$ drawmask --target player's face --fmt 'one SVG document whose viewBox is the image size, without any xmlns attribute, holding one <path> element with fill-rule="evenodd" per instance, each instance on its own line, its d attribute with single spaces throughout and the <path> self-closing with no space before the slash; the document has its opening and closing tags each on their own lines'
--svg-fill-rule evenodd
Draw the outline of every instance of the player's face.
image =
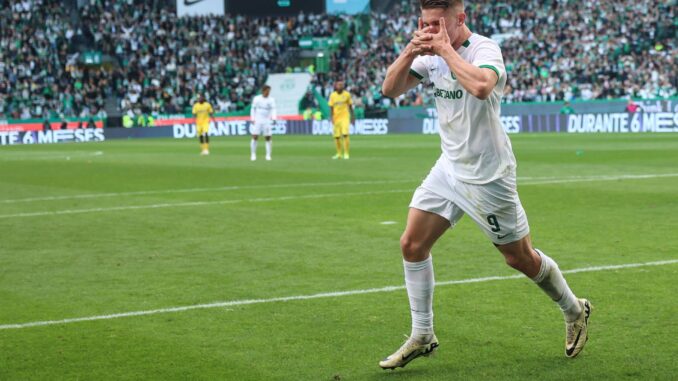
<svg viewBox="0 0 678 381">
<path fill-rule="evenodd" d="M 422 9 L 421 17 L 424 28 L 431 27 L 430 33 L 438 33 L 440 26 L 440 18 L 444 17 L 448 35 L 453 44 L 454 44 L 459 36 L 464 21 L 466 16 L 464 12 L 457 8 L 450 8 L 446 9 L 438 8 L 432 8 L 430 9 Z"/>
<path fill-rule="evenodd" d="M 262 94 L 264 97 L 268 97 L 270 93 L 270 89 L 269 88 L 265 88 L 267 89 L 262 90 Z"/>
<path fill-rule="evenodd" d="M 343 82 L 337 82 L 335 85 L 335 90 L 340 93 L 344 90 L 344 86 Z"/>
</svg>

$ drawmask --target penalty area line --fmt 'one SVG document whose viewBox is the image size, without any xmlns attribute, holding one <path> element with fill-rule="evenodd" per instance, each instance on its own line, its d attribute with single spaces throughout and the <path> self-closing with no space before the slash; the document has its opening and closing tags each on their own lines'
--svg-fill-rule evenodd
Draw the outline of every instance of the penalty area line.
<svg viewBox="0 0 678 381">
<path fill-rule="evenodd" d="M 401 285 L 376 288 L 330 292 L 313 294 L 262 299 L 248 299 L 173 307 L 141 311 L 136 311 L 57 320 L 26 322 L 28 323 L 6 324 L 0 325 L 0 330 L 20 329 L 43 326 L 59 325 L 82 322 L 115 319 L 129 317 L 181 312 L 200 309 L 222 308 L 247 305 L 317 299 L 389 292 L 402 290 L 406 287 Z M 653 266 L 660 266 L 678 263 L 678 259 L 640 263 L 586 267 L 562 271 L 564 274 L 613 270 Z M 495 276 L 436 282 L 436 286 L 443 286 L 525 278 L 522 274 L 507 276 Z"/>
</svg>

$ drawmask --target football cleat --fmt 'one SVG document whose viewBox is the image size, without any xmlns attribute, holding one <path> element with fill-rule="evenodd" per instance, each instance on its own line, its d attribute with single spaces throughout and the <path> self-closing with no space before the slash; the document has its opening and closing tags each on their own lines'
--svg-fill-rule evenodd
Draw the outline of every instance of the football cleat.
<svg viewBox="0 0 678 381">
<path fill-rule="evenodd" d="M 348 153 L 344 153 L 343 158 L 344 159 L 349 159 L 349 155 Z"/>
<path fill-rule="evenodd" d="M 204 156 L 209 155 L 209 151 L 205 149 L 201 151 L 201 155 L 203 155 Z"/>
<path fill-rule="evenodd" d="M 566 322 L 566 332 L 565 353 L 568 358 L 573 358 L 581 352 L 588 339 L 588 324 L 591 312 L 593 307 L 587 299 L 577 299 L 582 308 L 582 311 L 578 318 L 572 322 Z"/>
<path fill-rule="evenodd" d="M 439 345 L 438 341 L 435 335 L 432 335 L 430 340 L 427 342 L 422 342 L 410 336 L 405 343 L 395 352 L 386 358 L 379 362 L 379 366 L 383 369 L 390 369 L 392 370 L 398 367 L 404 367 L 413 360 L 421 356 L 430 356 Z"/>
<path fill-rule="evenodd" d="M 252 154 L 250 159 L 252 160 L 250 161 L 256 161 L 257 157 L 256 159 L 256 154 Z"/>
<path fill-rule="evenodd" d="M 331 158 L 335 160 L 337 159 L 341 159 L 342 155 L 341 157 L 341 154 L 336 154 Z"/>
<path fill-rule="evenodd" d="M 265 160 L 270 161 L 272 160 L 271 156 L 269 155 L 268 154 L 265 158 Z"/>
</svg>

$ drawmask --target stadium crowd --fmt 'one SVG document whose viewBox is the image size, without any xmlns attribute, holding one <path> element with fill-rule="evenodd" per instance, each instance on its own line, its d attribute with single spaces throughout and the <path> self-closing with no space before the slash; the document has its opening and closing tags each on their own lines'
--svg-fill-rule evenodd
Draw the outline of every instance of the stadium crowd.
<svg viewBox="0 0 678 381">
<path fill-rule="evenodd" d="M 58 0 L 0 0 L 0 116 L 17 118 L 40 117 L 57 114 L 68 116 L 105 115 L 104 106 L 107 99 L 113 99 L 121 112 L 184 113 L 197 93 L 206 93 L 218 112 L 244 110 L 269 73 L 290 71 L 290 63 L 286 53 L 304 36 L 333 36 L 345 24 L 349 32 L 345 42 L 331 55 L 328 73 L 314 72 L 314 88 L 324 97 L 328 97 L 335 80 L 344 79 L 359 108 L 374 109 L 432 103 L 432 90 L 426 86 L 393 100 L 383 97 L 380 89 L 387 67 L 406 45 L 416 26 L 418 0 L 402 0 L 387 13 L 371 14 L 367 26 L 361 17 L 303 14 L 292 17 L 251 18 L 242 16 L 178 18 L 173 10 L 157 6 L 157 2 L 134 0 L 91 0 L 73 16 Z M 606 0 L 594 1 L 552 0 L 548 1 L 520 0 L 504 3 L 480 0 L 467 3 L 468 24 L 474 32 L 494 37 L 501 42 L 508 74 L 505 102 L 619 98 L 623 97 L 652 98 L 675 96 L 677 86 L 675 0 L 663 1 Z M 77 45 L 103 53 L 105 64 L 90 66 L 83 64 Z"/>
<path fill-rule="evenodd" d="M 520 0 L 503 3 L 489 0 L 467 1 L 467 23 L 474 32 L 500 40 L 508 74 L 508 83 L 504 96 L 504 102 L 608 99 L 627 97 L 649 99 L 676 96 L 678 86 L 677 65 L 678 48 L 675 44 L 678 31 L 676 23 L 676 1 L 649 0 L 645 1 L 625 0 L 580 1 L 566 0 Z M 352 92 L 361 95 L 366 102 L 392 106 L 392 100 L 380 98 L 379 87 L 386 73 L 387 65 L 393 61 L 408 42 L 417 25 L 416 9 L 420 0 L 403 0 L 387 14 L 372 14 L 372 26 L 364 41 L 355 43 L 348 53 L 336 53 L 330 82 L 344 76 Z M 396 100 L 397 105 L 432 104 L 432 88 L 423 86 Z M 340 68 L 350 68 L 346 74 Z"/>
</svg>

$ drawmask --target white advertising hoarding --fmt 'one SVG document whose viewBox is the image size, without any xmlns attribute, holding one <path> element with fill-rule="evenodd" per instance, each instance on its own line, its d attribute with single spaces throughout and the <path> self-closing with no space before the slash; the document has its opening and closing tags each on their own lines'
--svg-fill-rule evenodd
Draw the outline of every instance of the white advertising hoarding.
<svg viewBox="0 0 678 381">
<path fill-rule="evenodd" d="M 179 17 L 188 16 L 216 15 L 225 15 L 225 0 L 176 0 L 177 14 Z"/>
<path fill-rule="evenodd" d="M 266 84 L 271 86 L 271 96 L 276 100 L 277 115 L 295 115 L 299 114 L 299 102 L 305 94 L 311 81 L 311 75 L 307 73 L 291 73 L 287 74 L 269 74 Z"/>
</svg>

